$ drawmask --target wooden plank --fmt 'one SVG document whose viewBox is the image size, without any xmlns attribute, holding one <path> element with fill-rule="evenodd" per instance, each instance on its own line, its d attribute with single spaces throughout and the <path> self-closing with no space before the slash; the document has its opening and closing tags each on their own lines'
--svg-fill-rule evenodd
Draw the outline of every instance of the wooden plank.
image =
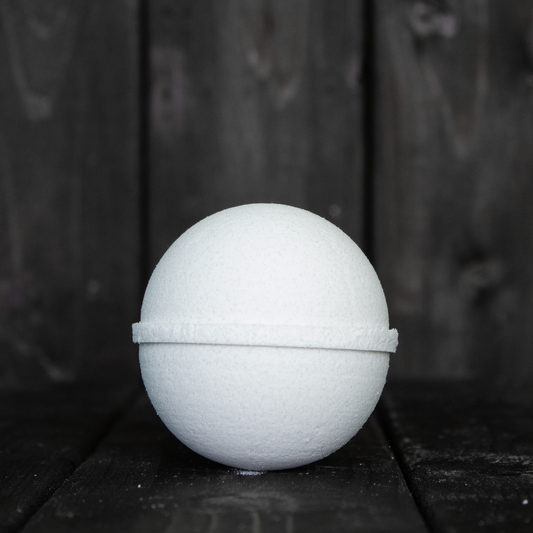
<svg viewBox="0 0 533 533">
<path fill-rule="evenodd" d="M 337 223 L 354 238 L 361 242 L 364 213 L 363 188 L 363 98 L 360 81 L 363 36 L 362 1 L 255 1 L 233 0 L 228 2 L 155 0 L 149 3 L 150 31 L 150 133 L 150 231 L 152 267 L 175 239 L 198 220 L 221 209 L 240 204 L 256 202 L 277 202 L 307 208 Z"/>
<path fill-rule="evenodd" d="M 243 531 L 265 532 L 380 532 L 422 532 L 426 530 L 408 491 L 396 463 L 375 419 L 371 419 L 350 443 L 327 459 L 302 468 L 254 475 L 214 463 L 190 451 L 167 431 L 144 396 L 134 408 L 35 516 L 24 529 L 24 533 L 45 531 L 82 533 L 92 531 L 112 532 L 207 531 L 211 533 Z"/>
<path fill-rule="evenodd" d="M 393 325 L 400 330 L 400 347 L 391 369 L 392 376 L 467 378 L 476 377 L 528 387 L 533 375 L 533 329 L 533 272 L 530 267 L 533 254 L 532 176 L 533 172 L 533 98 L 531 76 L 533 2 L 529 0 L 482 0 L 448 3 L 379 0 L 376 4 L 376 161 L 376 262 L 389 302 Z"/>
<path fill-rule="evenodd" d="M 366 91 L 364 76 L 367 32 L 365 2 L 360 0 L 346 0 L 331 2 L 323 0 L 312 4 L 310 35 L 310 94 L 309 111 L 312 123 L 308 126 L 311 148 L 305 171 L 308 177 L 307 186 L 306 207 L 341 227 L 347 233 L 367 252 L 369 243 L 365 242 L 367 209 L 366 203 L 365 166 L 367 162 L 367 141 L 365 137 L 365 119 Z"/>
<path fill-rule="evenodd" d="M 385 416 L 411 491 L 425 516 L 431 530 L 437 533 L 470 533 L 474 531 L 528 533 L 533 529 L 533 423 L 530 403 L 512 403 L 492 394 L 487 386 L 482 388 L 471 383 L 445 382 L 441 383 L 405 383 L 388 386 L 384 397 Z"/>
<path fill-rule="evenodd" d="M 0 391 L 0 533 L 18 532 L 25 523 L 47 500 L 86 457 L 91 453 L 133 393 L 132 387 L 99 388 L 76 385 L 50 387 L 37 391 Z"/>
<path fill-rule="evenodd" d="M 137 1 L 77 2 L 60 1 L 50 2 L 0 2 L 0 387 L 14 387 L 92 377 L 104 378 L 137 375 L 129 325 L 138 317 L 139 282 L 138 151 L 138 96 Z"/>
</svg>

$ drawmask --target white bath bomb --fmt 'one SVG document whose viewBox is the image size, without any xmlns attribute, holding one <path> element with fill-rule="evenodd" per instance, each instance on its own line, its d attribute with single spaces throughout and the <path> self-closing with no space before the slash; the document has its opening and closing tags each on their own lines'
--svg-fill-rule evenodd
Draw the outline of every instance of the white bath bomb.
<svg viewBox="0 0 533 533">
<path fill-rule="evenodd" d="M 328 456 L 353 437 L 372 413 L 385 384 L 390 352 L 396 351 L 397 331 L 390 330 L 385 296 L 373 267 L 355 243 L 335 225 L 305 210 L 277 204 L 252 204 L 225 210 L 206 218 L 185 232 L 167 251 L 152 274 L 143 301 L 140 322 L 133 325 L 133 339 L 140 344 L 140 364 L 145 388 L 159 416 L 180 441 L 201 455 L 227 465 L 249 470 L 270 470 L 297 467 Z"/>
</svg>

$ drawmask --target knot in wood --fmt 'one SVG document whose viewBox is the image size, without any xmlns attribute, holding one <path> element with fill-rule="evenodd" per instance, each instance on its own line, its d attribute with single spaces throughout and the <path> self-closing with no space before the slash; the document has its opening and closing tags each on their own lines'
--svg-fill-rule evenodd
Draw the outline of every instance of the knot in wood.
<svg viewBox="0 0 533 533">
<path fill-rule="evenodd" d="M 417 37 L 426 38 L 433 36 L 438 36 L 448 38 L 453 38 L 457 32 L 457 17 L 452 13 L 445 13 L 439 10 L 434 7 L 423 2 L 417 2 L 412 7 L 408 15 L 409 23 L 412 31 Z"/>
</svg>

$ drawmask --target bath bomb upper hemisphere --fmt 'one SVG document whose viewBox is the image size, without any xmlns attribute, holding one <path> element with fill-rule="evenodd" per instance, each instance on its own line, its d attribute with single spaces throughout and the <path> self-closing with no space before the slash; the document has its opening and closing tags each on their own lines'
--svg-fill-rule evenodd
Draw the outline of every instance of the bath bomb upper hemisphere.
<svg viewBox="0 0 533 533">
<path fill-rule="evenodd" d="M 350 238 L 330 222 L 305 210 L 277 204 L 250 204 L 222 211 L 204 219 L 184 233 L 168 250 L 155 269 L 147 287 L 141 311 L 141 322 L 134 325 L 134 341 L 139 342 L 163 342 L 305 347 L 366 350 L 387 352 L 396 351 L 397 331 L 389 330 L 388 313 L 384 294 L 375 271 L 364 254 Z"/>
</svg>

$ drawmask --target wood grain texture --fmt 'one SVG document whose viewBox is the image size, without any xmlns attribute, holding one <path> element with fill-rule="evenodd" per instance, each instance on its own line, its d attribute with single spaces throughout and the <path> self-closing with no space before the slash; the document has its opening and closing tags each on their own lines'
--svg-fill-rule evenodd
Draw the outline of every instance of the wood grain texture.
<svg viewBox="0 0 533 533">
<path fill-rule="evenodd" d="M 139 268 L 138 165 L 138 97 L 137 2 L 113 0 L 105 3 L 84 1 L 22 2 L 7 0 L 0 5 L 0 387 L 24 387 L 45 382 L 60 382 L 97 376 L 103 380 L 137 373 L 129 327 L 138 315 Z"/>
<path fill-rule="evenodd" d="M 121 387 L 106 388 L 56 385 L 36 391 L 0 391 L 0 533 L 18 532 L 24 524 L 48 499 L 87 457 L 93 450 L 133 393 L 133 388 Z"/>
<path fill-rule="evenodd" d="M 474 531 L 529 533 L 533 526 L 533 423 L 530 403 L 511 403 L 492 393 L 488 387 L 477 387 L 468 382 L 421 383 L 415 384 L 409 382 L 387 387 L 384 398 L 385 417 L 390 425 L 390 437 L 394 442 L 409 486 L 432 531 L 436 533 L 470 533 Z"/>
<path fill-rule="evenodd" d="M 44 531 L 84 533 L 89 531 L 118 532 L 208 531 L 212 533 L 232 533 L 236 531 L 297 533 L 338 532 L 422 532 L 426 530 L 376 420 L 372 419 L 348 445 L 325 460 L 297 469 L 253 475 L 214 463 L 190 451 L 171 435 L 156 415 L 144 396 L 132 411 L 101 443 L 95 452 L 69 479 L 35 516 L 23 531 L 29 533 Z"/>
<path fill-rule="evenodd" d="M 389 301 L 393 324 L 400 330 L 400 350 L 391 371 L 395 376 L 472 377 L 526 387 L 533 374 L 533 329 L 533 275 L 529 265 L 533 254 L 532 211 L 533 138 L 532 41 L 533 1 L 426 2 L 381 0 L 378 4 L 376 23 L 377 42 L 376 245 L 378 267 Z"/>
<path fill-rule="evenodd" d="M 205 216 L 224 208 L 251 202 L 277 202 L 307 208 L 337 223 L 357 240 L 361 240 L 364 211 L 362 192 L 363 152 L 361 69 L 363 32 L 362 1 L 302 1 L 262 0 L 256 1 L 232 0 L 227 2 L 158 0 L 149 3 L 151 84 L 150 95 L 150 211 L 151 267 L 183 231 Z"/>
</svg>

